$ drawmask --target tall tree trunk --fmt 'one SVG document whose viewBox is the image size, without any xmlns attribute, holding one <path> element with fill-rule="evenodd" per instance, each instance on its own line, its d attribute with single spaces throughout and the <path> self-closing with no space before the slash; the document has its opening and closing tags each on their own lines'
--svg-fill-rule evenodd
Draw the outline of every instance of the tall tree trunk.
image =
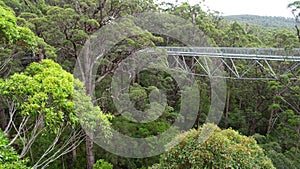
<svg viewBox="0 0 300 169">
<path fill-rule="evenodd" d="M 229 127 L 228 126 L 228 118 L 229 108 L 230 102 L 231 92 L 231 88 L 230 85 L 227 89 L 227 95 L 226 102 L 225 117 L 225 128 Z"/>
<path fill-rule="evenodd" d="M 95 163 L 94 148 L 93 142 L 93 138 L 90 134 L 86 133 L 86 168 L 89 169 L 93 169 L 93 164 Z"/>
<path fill-rule="evenodd" d="M 194 75 L 196 71 L 195 64 L 195 59 L 196 58 L 192 57 L 191 65 L 192 69 L 191 68 L 192 75 L 191 73 L 191 78 L 194 79 Z"/>
<path fill-rule="evenodd" d="M 270 119 L 269 117 L 268 123 L 267 134 L 266 132 L 267 135 L 271 133 L 272 127 L 272 121 L 274 114 L 274 110 L 271 110 Z"/>
<path fill-rule="evenodd" d="M 93 133 L 88 133 L 90 132 L 86 131 L 86 163 L 87 169 L 93 169 L 93 164 L 95 163 L 94 150 Z M 92 83 L 91 84 L 92 80 L 91 79 L 87 79 L 88 83 L 86 83 L 87 95 L 91 96 L 92 98 L 93 94 L 92 96 L 93 87 L 94 87 Z M 88 77 L 90 78 L 93 76 Z"/>
<path fill-rule="evenodd" d="M 255 134 L 255 131 L 257 127 L 257 121 L 258 120 L 255 119 L 251 120 L 251 122 L 249 128 L 249 136 L 251 136 Z"/>
<path fill-rule="evenodd" d="M 273 119 L 275 111 L 273 108 L 272 108 L 270 116 L 268 122 L 268 126 L 266 134 L 267 134 L 267 135 L 271 133 L 273 124 Z M 276 104 L 276 101 L 273 101 L 273 104 Z"/>
<path fill-rule="evenodd" d="M 72 148 L 72 165 L 75 169 L 76 165 L 77 157 L 76 145 L 75 136 L 75 132 L 74 135 L 72 136 L 74 136 Z"/>
<path fill-rule="evenodd" d="M 95 62 L 95 57 L 93 52 L 91 52 L 90 46 L 92 42 L 91 41 L 87 41 L 87 45 L 82 49 L 82 56 L 77 58 L 77 63 L 75 71 L 76 76 L 78 76 L 74 78 L 77 78 L 84 82 L 86 91 L 86 95 L 91 97 L 91 98 L 93 102 L 94 97 L 93 93 L 95 85 L 94 83 L 95 81 L 93 74 L 94 72 L 92 71 L 96 71 L 94 66 Z M 85 131 L 86 157 L 86 168 L 89 169 L 93 169 L 93 165 L 95 161 L 94 153 L 93 136 L 92 138 L 93 133 L 89 133 L 89 131 Z"/>
<path fill-rule="evenodd" d="M 91 97 L 92 101 L 94 101 L 94 95 L 95 81 L 93 74 L 95 70 L 95 59 L 92 52 L 91 54 L 90 51 L 89 44 L 88 47 L 86 51 L 84 52 L 87 52 L 85 56 L 84 58 L 83 56 L 83 63 L 84 73 L 83 73 L 85 77 L 84 76 L 84 81 L 86 89 L 86 94 Z M 86 139 L 86 165 L 87 169 L 93 169 L 93 164 L 95 163 L 94 150 L 93 133 L 89 133 L 89 131 L 85 131 Z"/>
<path fill-rule="evenodd" d="M 267 133 L 265 134 L 270 134 L 272 132 L 273 124 L 275 124 L 276 119 L 274 120 L 273 121 L 274 115 L 276 112 L 277 114 L 276 109 L 275 111 L 272 107 L 271 113 L 269 118 L 268 123 Z M 273 101 L 273 104 L 277 104 L 277 102 L 275 101 Z M 277 96 L 279 96 L 277 92 L 276 95 Z"/>
<path fill-rule="evenodd" d="M 42 52 L 39 52 L 39 62 L 42 62 L 45 57 L 44 51 L 40 51 Z"/>
<path fill-rule="evenodd" d="M 5 112 L 2 108 L 0 111 L 0 126 L 3 131 L 5 130 L 7 123 Z"/>
<path fill-rule="evenodd" d="M 230 83 L 227 83 L 227 91 L 226 102 L 225 117 L 225 126 L 227 129 L 228 125 L 228 116 L 230 103 L 231 93 L 231 87 L 234 88 L 234 81 L 232 81 L 232 87 L 231 85 L 231 81 L 226 81 Z M 233 72 L 229 71 L 229 76 L 232 77 L 232 73 Z"/>
</svg>

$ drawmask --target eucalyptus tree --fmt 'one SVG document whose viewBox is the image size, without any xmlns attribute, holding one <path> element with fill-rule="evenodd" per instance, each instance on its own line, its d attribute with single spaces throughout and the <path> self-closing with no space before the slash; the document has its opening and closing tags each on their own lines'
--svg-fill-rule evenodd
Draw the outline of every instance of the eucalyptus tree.
<svg viewBox="0 0 300 169">
<path fill-rule="evenodd" d="M 216 126 L 212 124 L 206 124 L 197 130 L 193 129 L 178 136 L 178 138 L 184 138 L 182 142 L 172 148 L 166 153 L 161 156 L 160 163 L 152 166 L 151 169 L 160 169 L 164 168 L 169 169 L 178 168 L 176 169 L 193 168 L 197 169 L 206 168 L 247 168 L 249 169 L 254 168 L 267 169 L 265 168 L 271 169 L 275 168 L 272 163 L 270 159 L 264 154 L 264 150 L 260 147 L 254 139 L 241 135 L 237 132 L 231 129 L 222 130 Z M 208 139 L 201 143 L 198 142 L 201 140 L 201 132 L 205 132 L 212 129 L 213 133 Z"/>
<path fill-rule="evenodd" d="M 33 63 L 27 67 L 25 71 L 21 73 L 16 73 L 12 76 L 4 80 L 1 80 L 0 89 L 1 87 L 1 102 L 5 105 L 9 115 L 7 125 L 4 132 L 12 137 L 8 145 L 18 145 L 20 148 L 20 158 L 30 157 L 33 168 L 45 167 L 60 157 L 74 150 L 84 139 L 84 133 L 77 123 L 87 123 L 87 121 L 95 121 L 91 124 L 99 125 L 103 128 L 106 136 L 109 137 L 109 127 L 110 123 L 105 115 L 101 112 L 99 108 L 92 105 L 90 97 L 86 96 L 83 84 L 77 80 L 75 80 L 71 74 L 63 70 L 60 65 L 50 60 L 45 59 L 40 63 Z M 41 146 L 36 140 L 47 138 Z M 32 147 L 35 147 L 33 151 Z"/>
</svg>

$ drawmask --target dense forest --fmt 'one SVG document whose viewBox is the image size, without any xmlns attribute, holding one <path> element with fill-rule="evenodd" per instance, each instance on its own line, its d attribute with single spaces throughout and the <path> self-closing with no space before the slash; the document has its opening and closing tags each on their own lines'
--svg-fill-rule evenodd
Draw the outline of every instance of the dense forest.
<svg viewBox="0 0 300 169">
<path fill-rule="evenodd" d="M 153 0 L 120 1 L 116 0 L 0 0 L 0 169 L 25 169 L 29 168 L 108 169 L 112 168 L 121 169 L 150 168 L 154 169 L 217 168 L 267 169 L 271 168 L 286 169 L 296 169 L 300 167 L 300 70 L 295 70 L 275 80 L 254 80 L 226 79 L 226 101 L 222 110 L 223 115 L 218 124 L 206 123 L 210 110 L 214 111 L 211 101 L 214 94 L 208 77 L 194 77 L 195 88 L 190 80 L 179 83 L 180 79 L 190 79 L 190 75 L 179 74 L 176 80 L 169 71 L 162 71 L 168 61 L 162 59 L 162 54 L 156 57 L 161 61 L 154 67 L 141 71 L 133 77 L 128 70 L 143 64 L 128 61 L 128 57 L 145 49 L 157 46 L 187 46 L 184 42 L 199 42 L 204 37 L 184 36 L 186 32 L 194 32 L 190 25 L 200 30 L 210 44 L 202 43 L 206 47 L 281 48 L 287 51 L 300 46 L 297 30 L 289 28 L 292 21 L 281 18 L 265 17 L 242 20 L 248 23 L 230 22 L 216 12 L 207 11 L 201 8 L 201 3 L 194 5 L 183 3 L 179 5 L 168 3 L 158 3 Z M 135 140 L 139 138 L 150 138 L 141 147 L 137 141 L 130 142 L 117 136 L 115 131 Z M 98 49 L 105 51 L 105 56 L 90 50 L 101 46 L 109 46 L 114 42 L 110 49 Z M 94 76 L 86 63 L 80 68 L 82 62 L 99 65 Z M 123 155 L 109 150 L 111 144 L 116 144 L 113 150 L 130 150 L 128 154 Z M 199 65 L 191 68 L 194 73 L 203 73 Z M 159 139 L 151 139 L 167 131 L 171 134 Z M 162 145 L 159 149 L 162 153 L 151 153 L 155 145 Z M 247 73 L 259 77 L 263 73 L 253 70 Z M 235 63 L 238 69 L 245 65 L 244 60 Z M 300 8 L 300 3 L 296 1 L 291 7 Z M 155 32 L 148 31 L 156 26 L 161 28 Z M 141 55 L 143 61 L 149 59 L 149 55 Z M 126 87 L 124 77 L 131 77 Z M 172 127 L 188 123 L 192 126 Z M 130 16 L 140 14 L 139 20 Z M 92 59 L 101 55 L 102 61 Z M 120 77 L 116 80 L 115 74 L 118 70 Z M 147 121 L 136 120 L 146 116 Z M 182 110 L 187 111 L 186 116 L 181 115 Z M 196 112 L 195 118 L 188 113 Z M 121 90 L 113 90 L 119 85 Z M 118 104 L 117 100 L 122 100 L 123 104 Z M 152 25 L 150 21 L 161 24 Z M 114 38 L 118 41 L 108 41 Z M 185 63 L 195 62 L 190 60 Z M 206 138 L 205 133 L 210 133 Z"/>
<path fill-rule="evenodd" d="M 295 22 L 293 18 L 280 17 L 272 16 L 267 16 L 249 15 L 232 15 L 228 16 L 224 16 L 224 19 L 228 20 L 232 22 L 236 21 L 238 22 L 251 24 L 255 24 L 263 27 L 274 28 L 289 28 L 293 29 L 295 24 Z"/>
</svg>

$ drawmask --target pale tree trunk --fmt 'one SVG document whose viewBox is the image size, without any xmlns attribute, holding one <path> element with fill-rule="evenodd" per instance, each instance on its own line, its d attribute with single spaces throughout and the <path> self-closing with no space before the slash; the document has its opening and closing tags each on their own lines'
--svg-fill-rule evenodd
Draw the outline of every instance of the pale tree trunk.
<svg viewBox="0 0 300 169">
<path fill-rule="evenodd" d="M 230 85 L 227 89 L 227 95 L 226 102 L 225 117 L 225 128 L 229 127 L 228 126 L 228 116 L 230 103 L 231 91 Z"/>
<path fill-rule="evenodd" d="M 85 131 L 86 133 L 86 165 L 87 169 L 93 169 L 93 165 L 95 162 L 94 150 L 93 133 L 89 133 L 89 131 Z M 93 78 L 93 66 L 89 66 L 94 64 L 90 63 L 92 62 L 87 62 L 86 69 L 90 71 L 87 72 L 88 76 L 86 76 L 85 82 L 86 90 L 86 94 L 92 98 L 93 101 L 93 97 L 94 85 L 92 78 Z"/>
<path fill-rule="evenodd" d="M 230 104 L 231 92 L 231 87 L 234 88 L 234 81 L 232 81 L 232 87 L 230 82 L 227 86 L 227 92 L 226 101 L 225 116 L 225 128 L 229 127 L 228 126 L 228 117 Z M 229 76 L 232 77 L 232 73 L 233 72 L 229 71 Z"/>
<path fill-rule="evenodd" d="M 266 132 L 267 135 L 270 134 L 272 129 L 273 123 L 274 110 L 271 110 L 270 118 L 269 118 L 268 123 L 267 134 Z"/>
<path fill-rule="evenodd" d="M 43 61 L 45 57 L 44 51 L 41 51 L 39 54 L 39 62 Z"/>
<path fill-rule="evenodd" d="M 72 161 L 74 168 L 76 166 L 77 158 L 76 144 L 76 143 L 73 139 L 73 143 L 72 147 L 73 145 L 72 152 Z"/>
<path fill-rule="evenodd" d="M 89 131 L 85 131 L 86 133 L 86 165 L 87 169 L 93 169 L 93 164 L 95 163 L 94 150 L 93 133 L 89 133 Z M 88 76 L 85 77 L 86 94 L 92 98 L 93 100 L 93 93 L 94 85 L 92 81 L 92 72 L 91 68 L 86 68 L 91 70 L 89 71 L 88 72 Z M 91 65 L 91 63 L 88 64 Z M 88 66 L 87 64 L 86 66 Z"/>
<path fill-rule="evenodd" d="M 93 169 L 93 164 L 95 163 L 94 148 L 93 141 L 93 137 L 91 136 L 90 138 L 89 134 L 86 134 L 86 165 L 87 169 Z"/>
<path fill-rule="evenodd" d="M 267 134 L 266 132 L 267 135 L 271 133 L 274 125 L 277 119 L 276 114 L 277 114 L 277 110 L 274 110 L 274 108 L 272 108 L 271 112 L 268 122 Z M 277 91 L 275 95 L 276 97 L 280 96 L 280 95 Z M 278 104 L 278 103 L 277 101 L 273 101 L 273 104 Z"/>
<path fill-rule="evenodd" d="M 267 135 L 271 133 L 273 127 L 274 121 L 277 121 L 275 120 L 274 120 L 274 116 L 275 110 L 272 108 L 271 112 L 268 122 L 267 134 L 266 132 Z M 276 104 L 276 101 L 273 101 L 273 104 Z M 278 96 L 278 94 L 275 95 Z"/>
<path fill-rule="evenodd" d="M 93 50 L 90 48 L 93 43 L 89 40 L 86 45 L 87 46 L 82 49 L 82 56 L 77 58 L 77 63 L 75 73 L 78 77 L 74 78 L 79 78 L 85 85 L 86 91 L 86 95 L 90 96 L 93 101 L 93 93 L 95 85 L 94 84 L 95 80 L 93 80 L 93 71 L 96 71 L 94 67 L 96 65 L 94 65 L 97 60 L 96 56 L 94 56 Z M 85 129 L 86 159 L 86 168 L 89 169 L 93 169 L 93 165 L 95 162 L 94 152 L 93 137 L 93 133 L 89 133 L 89 131 Z"/>
</svg>

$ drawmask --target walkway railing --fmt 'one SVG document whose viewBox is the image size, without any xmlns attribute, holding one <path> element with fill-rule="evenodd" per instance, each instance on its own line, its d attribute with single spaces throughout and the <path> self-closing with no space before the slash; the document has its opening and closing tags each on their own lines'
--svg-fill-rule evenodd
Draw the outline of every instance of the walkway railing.
<svg viewBox="0 0 300 169">
<path fill-rule="evenodd" d="M 213 77 L 220 77 L 220 76 L 215 73 L 217 69 L 223 68 L 227 73 L 222 75 L 221 78 L 244 79 L 257 80 L 255 79 L 268 80 L 275 80 L 285 75 L 289 75 L 289 78 L 297 78 L 300 73 L 300 48 L 288 50 L 281 48 L 242 48 L 220 47 L 179 47 L 159 46 L 158 49 L 165 50 L 169 58 L 173 58 L 173 65 L 175 64 L 190 73 L 192 71 L 194 75 Z M 195 71 L 194 67 L 198 67 L 204 71 Z"/>
</svg>

